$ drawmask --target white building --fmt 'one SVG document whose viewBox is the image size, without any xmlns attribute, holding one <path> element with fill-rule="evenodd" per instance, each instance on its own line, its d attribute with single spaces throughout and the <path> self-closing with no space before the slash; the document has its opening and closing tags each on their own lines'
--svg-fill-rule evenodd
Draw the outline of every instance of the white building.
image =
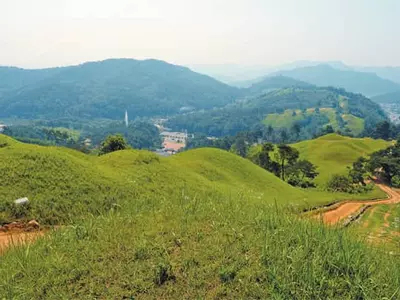
<svg viewBox="0 0 400 300">
<path fill-rule="evenodd" d="M 169 132 L 165 131 L 160 134 L 163 138 L 165 140 L 173 141 L 174 142 L 186 144 L 187 139 L 188 137 L 187 133 L 181 132 Z"/>
<path fill-rule="evenodd" d="M 3 124 L 0 124 L 0 133 L 4 132 L 4 131 L 7 126 Z"/>
</svg>

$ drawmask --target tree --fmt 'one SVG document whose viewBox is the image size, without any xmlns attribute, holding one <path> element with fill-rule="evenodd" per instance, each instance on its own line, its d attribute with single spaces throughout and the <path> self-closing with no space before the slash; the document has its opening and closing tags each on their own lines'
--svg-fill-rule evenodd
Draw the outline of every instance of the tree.
<svg viewBox="0 0 400 300">
<path fill-rule="evenodd" d="M 384 121 L 382 122 L 381 122 L 376 125 L 375 136 L 376 138 L 380 138 L 386 140 L 387 140 L 390 138 L 391 134 L 391 126 L 389 122 L 388 121 Z"/>
<path fill-rule="evenodd" d="M 289 166 L 293 165 L 297 160 L 299 157 L 299 152 L 298 150 L 287 145 L 278 145 L 278 151 L 276 154 L 276 158 L 280 166 L 280 171 L 281 179 L 285 181 L 285 169 Z"/>
<path fill-rule="evenodd" d="M 334 129 L 333 129 L 332 125 L 328 124 L 330 125 L 327 125 L 324 129 L 323 133 L 326 134 L 334 133 Z"/>
<path fill-rule="evenodd" d="M 352 185 L 348 177 L 344 175 L 342 175 L 334 174 L 331 179 L 328 181 L 327 186 L 328 191 L 335 192 L 342 192 L 351 193 L 353 190 Z"/>
<path fill-rule="evenodd" d="M 301 179 L 307 178 L 310 179 L 314 179 L 319 174 L 316 169 L 317 169 L 315 165 L 313 165 L 310 161 L 306 160 L 300 160 L 295 163 L 294 168 L 299 171 L 301 175 Z"/>
<path fill-rule="evenodd" d="M 349 171 L 349 176 L 353 184 L 354 183 L 360 183 L 363 185 L 365 185 L 364 178 L 367 172 L 366 165 L 368 161 L 366 158 L 362 157 L 360 157 L 357 161 L 353 163 L 352 167 Z"/>
<path fill-rule="evenodd" d="M 288 134 L 286 128 L 283 128 L 280 133 L 281 142 L 283 143 L 287 142 L 288 138 Z"/>
<path fill-rule="evenodd" d="M 267 128 L 267 136 L 268 140 L 272 140 L 274 132 L 274 130 L 272 126 L 270 124 Z"/>
<path fill-rule="evenodd" d="M 231 151 L 242 157 L 246 157 L 248 149 L 248 147 L 246 143 L 245 138 L 241 136 L 239 136 L 236 140 L 232 147 Z"/>
<path fill-rule="evenodd" d="M 128 149 L 129 147 L 125 139 L 122 135 L 118 134 L 114 135 L 109 135 L 106 139 L 106 140 L 102 142 L 99 155 L 101 155 L 121 150 Z"/>
<path fill-rule="evenodd" d="M 292 131 L 296 138 L 297 139 L 299 139 L 300 134 L 301 130 L 301 128 L 300 124 L 296 122 L 296 124 L 295 122 L 291 128 L 291 132 Z"/>
</svg>

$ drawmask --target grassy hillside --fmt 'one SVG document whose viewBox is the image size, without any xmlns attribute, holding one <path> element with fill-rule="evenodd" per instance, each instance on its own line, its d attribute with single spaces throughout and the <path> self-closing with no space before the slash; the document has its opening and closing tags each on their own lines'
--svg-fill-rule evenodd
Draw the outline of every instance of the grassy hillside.
<svg viewBox="0 0 400 300">
<path fill-rule="evenodd" d="M 285 125 L 292 125 L 296 123 L 300 129 L 299 136 L 303 139 L 311 138 L 314 134 L 319 134 L 324 127 L 330 124 L 343 131 L 348 129 L 354 134 L 358 134 L 365 129 L 371 130 L 378 123 L 387 118 L 380 106 L 362 95 L 349 93 L 342 89 L 330 88 L 322 88 L 311 86 L 302 86 L 277 89 L 261 95 L 243 100 L 219 109 L 182 115 L 169 119 L 167 126 L 177 130 L 185 128 L 190 132 L 196 132 L 214 136 L 234 135 L 241 131 L 259 129 L 271 125 L 275 128 L 282 126 L 282 122 L 273 122 L 277 118 L 284 119 Z M 296 117 L 287 114 L 296 110 Z M 316 113 L 318 108 L 321 113 Z"/>
<path fill-rule="evenodd" d="M 382 243 L 386 244 L 393 252 L 400 253 L 400 204 L 393 204 L 391 205 L 380 205 L 372 207 L 366 211 L 366 212 L 358 221 L 353 224 L 351 229 L 363 236 L 375 245 L 378 245 Z"/>
<path fill-rule="evenodd" d="M 316 222 L 303 220 L 293 215 L 293 204 L 301 208 L 345 196 L 318 192 L 309 193 L 293 188 L 249 161 L 223 151 L 214 149 L 201 149 L 190 151 L 168 158 L 160 158 L 147 151 L 121 151 L 98 157 L 88 156 L 68 149 L 25 145 L 0 134 L 0 198 L 3 218 L 9 218 L 9 201 L 21 196 L 29 196 L 32 206 L 26 211 L 12 211 L 28 218 L 37 217 L 42 224 L 51 221 L 71 224 L 53 231 L 32 245 L 11 249 L 1 257 L 0 280 L 0 295 L 5 298 L 29 299 L 136 298 L 237 298 L 372 298 L 397 297 L 400 280 L 400 261 L 395 257 L 385 257 L 339 229 L 328 229 Z"/>
<path fill-rule="evenodd" d="M 321 185 L 325 184 L 333 174 L 342 174 L 346 173 L 348 167 L 361 156 L 366 156 L 378 150 L 383 149 L 389 146 L 390 142 L 380 140 L 376 140 L 368 138 L 354 138 L 346 137 L 335 134 L 331 134 L 312 140 L 301 142 L 293 145 L 300 153 L 300 157 L 309 160 L 318 167 L 320 174 L 316 179 L 316 182 Z"/>
<path fill-rule="evenodd" d="M 339 124 L 335 108 L 326 108 L 320 108 L 319 113 L 316 112 L 315 108 L 310 108 L 303 111 L 298 109 L 292 109 L 286 110 L 282 113 L 268 114 L 263 122 L 267 126 L 271 126 L 274 128 L 286 128 L 290 130 L 295 124 L 300 124 L 309 120 L 315 118 L 319 115 L 326 120 L 324 126 L 330 125 L 335 131 L 340 130 L 347 131 L 355 135 L 361 134 L 364 129 L 365 125 L 364 119 L 355 116 L 350 114 L 340 114 L 341 119 L 343 120 L 344 124 Z"/>
<path fill-rule="evenodd" d="M 180 199 L 186 195 L 198 197 L 245 194 L 260 198 L 269 203 L 277 202 L 281 204 L 290 202 L 304 207 L 316 201 L 331 201 L 334 195 L 325 195 L 321 198 L 314 195 L 307 195 L 302 191 L 294 189 L 274 176 L 244 159 L 224 151 L 215 149 L 200 149 L 186 152 L 170 158 L 161 158 L 147 151 L 127 150 L 99 157 L 89 156 L 66 148 L 44 147 L 20 143 L 0 134 L 0 176 L 2 180 L 0 187 L 0 221 L 9 221 L 15 218 L 36 218 L 46 224 L 67 223 L 77 217 L 81 217 L 88 212 L 98 214 L 138 198 L 168 198 Z M 29 209 L 22 211 L 16 210 L 11 204 L 14 199 L 28 197 L 31 201 Z"/>
</svg>

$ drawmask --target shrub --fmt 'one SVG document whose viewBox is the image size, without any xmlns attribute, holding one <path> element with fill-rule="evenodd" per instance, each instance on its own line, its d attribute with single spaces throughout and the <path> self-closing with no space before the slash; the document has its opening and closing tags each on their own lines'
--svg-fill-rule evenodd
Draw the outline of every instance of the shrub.
<svg viewBox="0 0 400 300">
<path fill-rule="evenodd" d="M 119 134 L 115 135 L 111 135 L 107 137 L 105 141 L 102 142 L 100 150 L 100 155 L 101 155 L 121 150 L 128 149 L 129 147 L 127 142 L 123 136 Z"/>
<path fill-rule="evenodd" d="M 328 181 L 327 186 L 328 191 L 335 192 L 341 192 L 352 193 L 353 189 L 352 183 L 348 177 L 344 175 L 340 175 L 336 174 L 332 176 L 332 178 Z"/>
<path fill-rule="evenodd" d="M 374 185 L 372 184 L 363 185 L 361 184 L 353 184 L 352 180 L 348 177 L 344 175 L 340 175 L 336 174 L 328 181 L 327 186 L 327 190 L 333 192 L 343 192 L 352 194 L 363 193 L 364 193 L 368 192 L 372 190 Z"/>
<path fill-rule="evenodd" d="M 170 264 L 168 263 L 160 263 L 156 266 L 155 270 L 154 279 L 154 283 L 159 286 L 165 283 L 166 281 L 171 280 L 175 278 L 172 274 L 172 268 Z"/>
<path fill-rule="evenodd" d="M 400 188 L 400 176 L 398 175 L 396 175 L 392 177 L 391 181 L 391 185 L 396 188 Z"/>
</svg>

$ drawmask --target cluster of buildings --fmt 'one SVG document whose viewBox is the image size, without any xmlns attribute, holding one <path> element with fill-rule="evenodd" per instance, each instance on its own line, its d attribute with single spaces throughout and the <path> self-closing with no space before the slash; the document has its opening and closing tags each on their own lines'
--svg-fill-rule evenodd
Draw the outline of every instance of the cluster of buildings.
<svg viewBox="0 0 400 300">
<path fill-rule="evenodd" d="M 185 132 L 174 132 L 164 131 L 160 133 L 160 134 L 163 140 L 162 146 L 164 147 L 160 150 L 168 155 L 172 155 L 175 154 L 186 147 L 187 140 L 189 135 Z"/>
<path fill-rule="evenodd" d="M 0 133 L 3 133 L 5 129 L 7 126 L 4 124 L 0 124 Z"/>
</svg>

